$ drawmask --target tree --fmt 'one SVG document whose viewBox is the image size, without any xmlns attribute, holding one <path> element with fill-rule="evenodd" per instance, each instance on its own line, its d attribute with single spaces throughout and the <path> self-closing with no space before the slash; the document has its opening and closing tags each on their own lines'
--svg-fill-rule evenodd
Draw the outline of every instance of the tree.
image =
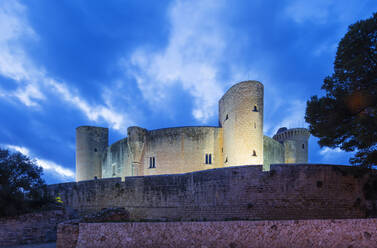
<svg viewBox="0 0 377 248">
<path fill-rule="evenodd" d="M 48 202 L 46 191 L 46 185 L 41 178 L 42 168 L 36 165 L 35 162 L 28 157 L 18 152 L 14 153 L 11 153 L 7 150 L 0 148 L 0 216 L 4 216 L 15 215 L 31 211 L 39 208 L 43 205 Z"/>
<path fill-rule="evenodd" d="M 338 147 L 345 151 L 356 151 L 355 157 L 350 159 L 351 164 L 369 167 L 377 165 L 377 47 L 377 12 L 371 18 L 361 21 L 349 26 L 348 31 L 339 43 L 334 64 L 334 73 L 324 79 L 322 89 L 326 91 L 326 95 L 322 97 L 313 96 L 307 103 L 305 119 L 309 124 L 310 131 L 314 136 L 319 137 L 319 145 L 334 148 Z"/>
</svg>

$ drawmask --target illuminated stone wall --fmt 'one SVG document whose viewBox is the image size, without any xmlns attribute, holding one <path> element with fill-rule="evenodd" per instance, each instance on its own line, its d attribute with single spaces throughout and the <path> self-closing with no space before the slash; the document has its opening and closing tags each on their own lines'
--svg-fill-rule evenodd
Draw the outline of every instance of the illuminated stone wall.
<svg viewBox="0 0 377 248">
<path fill-rule="evenodd" d="M 260 82 L 254 81 L 244 81 L 232 86 L 219 101 L 219 121 L 220 125 L 223 129 L 223 146 L 224 166 L 250 165 L 259 165 L 263 164 L 263 86 Z"/>
<path fill-rule="evenodd" d="M 115 143 L 108 147 L 104 154 L 102 164 L 102 172 L 103 178 L 151 175 L 172 174 L 183 173 L 216 168 L 223 167 L 222 148 L 222 129 L 215 127 L 180 127 L 178 128 L 170 128 L 147 131 L 147 130 L 139 132 L 136 128 L 137 137 L 123 139 Z M 155 159 L 155 167 L 151 169 L 151 158 Z M 206 153 L 208 161 L 206 165 Z M 211 161 L 209 161 L 209 155 L 211 155 Z"/>
<path fill-rule="evenodd" d="M 221 151 L 222 135 L 222 129 L 215 127 L 180 127 L 178 128 L 170 128 L 154 130 L 147 132 L 146 137 L 146 144 L 141 163 L 143 173 L 140 175 L 147 175 L 170 174 L 190 172 L 215 168 L 222 167 L 223 164 Z M 150 168 L 150 158 L 155 157 L 155 168 Z M 206 163 L 206 153 L 207 155 L 207 162 L 209 163 L 209 155 L 211 155 L 211 164 L 207 164 Z"/>
<path fill-rule="evenodd" d="M 373 186 L 377 184 L 376 170 L 364 170 L 348 166 L 303 164 L 301 165 L 271 165 L 271 171 L 267 172 L 262 171 L 262 166 L 245 166 L 221 168 L 182 174 L 133 177 L 127 177 L 123 183 L 120 178 L 95 180 L 60 184 L 49 186 L 49 191 L 55 196 L 59 195 L 66 206 L 77 210 L 81 213 L 95 212 L 107 207 L 124 207 L 129 211 L 132 220 L 234 220 L 238 219 L 249 220 L 351 218 L 377 217 L 377 192 Z"/>
<path fill-rule="evenodd" d="M 182 222 L 144 223 L 140 222 L 132 223 L 81 223 L 77 225 L 69 224 L 59 224 L 57 246 L 58 248 L 91 247 L 144 247 L 148 248 L 163 247 L 214 247 L 218 248 L 245 247 L 273 248 L 280 247 L 300 248 L 313 247 L 320 247 L 325 248 L 332 247 L 375 248 L 377 241 L 377 219 L 343 219 L 339 220 L 324 220 L 248 221 Z"/>
</svg>

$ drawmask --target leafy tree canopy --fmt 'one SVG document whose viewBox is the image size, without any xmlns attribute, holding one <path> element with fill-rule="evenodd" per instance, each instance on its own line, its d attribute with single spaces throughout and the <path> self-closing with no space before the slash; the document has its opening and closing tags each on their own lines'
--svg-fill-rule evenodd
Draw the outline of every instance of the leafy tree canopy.
<svg viewBox="0 0 377 248">
<path fill-rule="evenodd" d="M 31 211 L 39 208 L 48 201 L 45 193 L 46 185 L 41 178 L 42 168 L 37 166 L 33 160 L 26 156 L 18 152 L 14 153 L 11 153 L 7 150 L 0 148 L 0 216 L 6 216 L 19 214 Z"/>
<path fill-rule="evenodd" d="M 353 164 L 368 167 L 377 165 L 377 47 L 377 12 L 371 18 L 361 21 L 349 26 L 348 31 L 339 43 L 334 64 L 334 73 L 324 79 L 322 89 L 326 91 L 326 95 L 322 97 L 313 96 L 307 103 L 305 119 L 310 124 L 309 129 L 314 136 L 319 137 L 319 143 L 321 147 L 326 146 L 333 148 L 338 147 L 345 151 L 356 151 L 356 155 L 349 160 Z"/>
</svg>

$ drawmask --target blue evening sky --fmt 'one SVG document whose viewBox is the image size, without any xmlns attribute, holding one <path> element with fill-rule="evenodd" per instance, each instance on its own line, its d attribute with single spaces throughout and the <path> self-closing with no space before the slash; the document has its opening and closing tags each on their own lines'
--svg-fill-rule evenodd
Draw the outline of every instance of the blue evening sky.
<svg viewBox="0 0 377 248">
<path fill-rule="evenodd" d="M 161 0 L 157 1 L 121 0 L 94 1 L 72 0 L 57 1 L 45 0 L 25 1 L 17 0 L 0 0 L 0 146 L 21 152 L 35 159 L 44 169 L 44 177 L 49 184 L 74 180 L 75 162 L 75 127 L 82 125 L 104 126 L 110 128 L 110 143 L 125 137 L 127 126 L 135 125 L 151 129 L 188 125 L 218 125 L 218 100 L 231 85 L 243 80 L 260 80 L 265 86 L 264 134 L 271 136 L 281 127 L 307 127 L 304 118 L 306 102 L 312 95 L 324 95 L 320 88 L 324 78 L 332 73 L 334 59 L 338 43 L 347 31 L 348 25 L 371 16 L 377 9 L 377 0 L 333 0 L 284 0 L 280 1 L 262 0 L 229 1 L 221 0 Z M 310 137 L 309 163 L 322 163 L 347 164 L 350 154 L 336 149 L 320 148 L 315 137 Z"/>
</svg>

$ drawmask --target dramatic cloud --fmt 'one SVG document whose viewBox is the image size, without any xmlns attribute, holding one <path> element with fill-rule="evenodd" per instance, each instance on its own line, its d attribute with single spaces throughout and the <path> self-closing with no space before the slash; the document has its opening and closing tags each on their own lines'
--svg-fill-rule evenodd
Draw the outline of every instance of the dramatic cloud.
<svg viewBox="0 0 377 248">
<path fill-rule="evenodd" d="M 178 1 L 174 2 L 169 12 L 169 19 L 171 23 L 171 29 L 167 47 L 161 51 L 152 52 L 145 48 L 141 48 L 133 53 L 130 64 L 129 72 L 136 78 L 139 87 L 145 99 L 153 106 L 163 105 L 164 101 L 170 97 L 168 88 L 178 84 L 194 98 L 194 107 L 192 111 L 193 117 L 197 120 L 204 123 L 216 113 L 217 103 L 223 92 L 222 86 L 225 82 L 221 82 L 218 76 L 219 68 L 218 62 L 224 59 L 227 38 L 221 26 L 221 18 L 220 14 L 224 7 L 223 1 L 212 0 L 188 1 Z"/>
<path fill-rule="evenodd" d="M 26 8 L 17 1 L 2 1 L 0 4 L 0 75 L 12 80 L 17 88 L 13 90 L 6 90 L 0 87 L 0 96 L 9 100 L 15 98 L 28 107 L 38 107 L 50 97 L 54 93 L 58 98 L 70 104 L 69 106 L 80 110 L 89 120 L 97 122 L 102 120 L 108 123 L 109 126 L 119 131 L 126 126 L 133 122 L 126 114 L 119 113 L 109 102 L 106 104 L 89 104 L 77 91 L 63 82 L 59 82 L 50 76 L 43 68 L 39 68 L 27 54 L 24 48 L 24 40 L 35 40 L 39 39 L 37 35 L 30 26 L 26 18 Z"/>
<path fill-rule="evenodd" d="M 286 115 L 282 116 L 282 120 L 277 124 L 273 125 L 270 123 L 266 123 L 264 129 L 265 133 L 269 136 L 273 136 L 277 131 L 280 127 L 294 128 L 297 127 L 307 127 L 307 125 L 304 119 L 306 106 L 306 101 L 294 100 L 293 101 L 285 102 L 284 105 Z M 283 105 L 281 101 L 279 101 L 278 106 L 279 106 Z"/>
<path fill-rule="evenodd" d="M 73 171 L 62 166 L 52 161 L 39 158 L 32 156 L 28 148 L 19 146 L 11 145 L 6 145 L 1 145 L 11 150 L 19 152 L 35 160 L 37 165 L 41 167 L 47 172 L 53 172 L 50 174 L 58 176 L 60 179 L 69 180 L 74 180 L 75 176 L 74 172 Z"/>
<path fill-rule="evenodd" d="M 338 148 L 333 148 L 325 147 L 318 151 L 318 153 L 320 156 L 321 160 L 319 160 L 323 163 L 334 164 L 349 164 L 349 158 L 353 156 L 355 154 L 352 152 L 346 152 Z"/>
<path fill-rule="evenodd" d="M 335 4 L 332 1 L 324 0 L 309 1 L 301 0 L 295 0 L 290 3 L 285 10 L 285 14 L 294 20 L 295 22 L 300 23 L 308 21 L 318 22 L 322 24 L 326 22 L 329 16 L 330 7 Z"/>
</svg>

